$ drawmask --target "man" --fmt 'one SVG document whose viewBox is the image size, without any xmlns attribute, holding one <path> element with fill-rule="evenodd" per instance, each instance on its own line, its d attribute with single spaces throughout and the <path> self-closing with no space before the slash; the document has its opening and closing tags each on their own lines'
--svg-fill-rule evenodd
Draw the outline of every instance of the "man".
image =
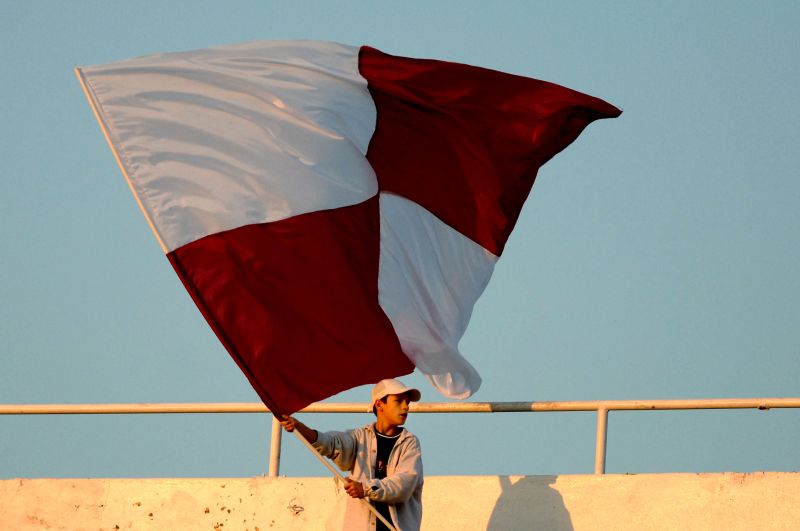
<svg viewBox="0 0 800 531">
<path fill-rule="evenodd" d="M 400 531 L 417 531 L 420 527 L 422 512 L 421 498 L 423 485 L 423 473 L 420 444 L 418 438 L 402 427 L 407 419 L 410 403 L 420 400 L 421 394 L 417 389 L 409 388 L 397 379 L 386 379 L 377 383 L 371 392 L 372 410 L 376 417 L 376 421 L 360 428 L 343 432 L 318 432 L 292 417 L 284 417 L 280 424 L 289 432 L 297 429 L 323 455 L 331 459 L 340 469 L 351 473 L 343 487 L 349 497 L 344 500 L 345 505 L 342 528 L 349 530 L 388 529 L 356 498 L 365 498 L 372 502 L 381 514 Z"/>
</svg>

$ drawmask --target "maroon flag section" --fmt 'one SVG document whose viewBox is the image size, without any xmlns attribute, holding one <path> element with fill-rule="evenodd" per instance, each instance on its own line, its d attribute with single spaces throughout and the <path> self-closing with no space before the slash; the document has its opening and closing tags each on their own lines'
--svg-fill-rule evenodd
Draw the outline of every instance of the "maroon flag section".
<svg viewBox="0 0 800 531">
<path fill-rule="evenodd" d="M 378 196 L 359 205 L 301 215 L 277 222 L 247 226 L 208 236 L 180 248 L 167 255 L 199 309 L 267 406 L 275 413 L 292 413 L 307 405 L 352 387 L 412 372 L 414 367 L 402 351 L 391 324 L 379 305 L 377 288 L 379 235 Z"/>
<path fill-rule="evenodd" d="M 600 99 L 551 83 L 467 65 L 434 60 L 397 57 L 364 45 L 359 53 L 359 71 L 367 80 L 378 111 L 376 130 L 370 143 L 367 157 L 377 174 L 381 191 L 394 193 L 418 203 L 449 225 L 497 256 L 501 254 L 533 184 L 539 167 L 575 140 L 588 124 L 597 119 L 617 117 L 622 111 Z"/>
</svg>

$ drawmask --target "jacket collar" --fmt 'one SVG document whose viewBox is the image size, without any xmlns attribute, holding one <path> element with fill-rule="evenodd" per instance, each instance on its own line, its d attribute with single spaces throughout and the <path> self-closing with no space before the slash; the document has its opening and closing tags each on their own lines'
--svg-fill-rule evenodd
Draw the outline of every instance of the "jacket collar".
<svg viewBox="0 0 800 531">
<path fill-rule="evenodd" d="M 365 426 L 365 428 L 373 437 L 377 437 L 377 432 L 374 421 Z M 403 428 L 397 441 L 395 444 L 399 444 L 402 441 L 409 436 L 409 432 L 407 428 L 403 427 Z"/>
</svg>

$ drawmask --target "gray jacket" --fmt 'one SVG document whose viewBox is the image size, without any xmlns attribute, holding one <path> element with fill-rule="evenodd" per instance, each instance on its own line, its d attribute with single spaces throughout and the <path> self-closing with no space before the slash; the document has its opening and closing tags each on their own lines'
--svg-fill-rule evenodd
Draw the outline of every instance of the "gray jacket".
<svg viewBox="0 0 800 531">
<path fill-rule="evenodd" d="M 375 465 L 377 454 L 377 442 L 373 423 L 364 427 L 344 432 L 320 432 L 314 446 L 325 456 L 331 459 L 341 470 L 351 472 L 351 479 L 361 482 L 369 500 L 388 504 L 393 523 L 399 531 L 418 531 L 421 525 L 422 507 L 423 470 L 419 440 L 407 430 L 403 430 L 389 456 L 387 464 L 387 478 L 375 479 Z M 342 525 L 347 530 L 375 529 L 375 517 L 360 501 L 345 495 Z"/>
</svg>

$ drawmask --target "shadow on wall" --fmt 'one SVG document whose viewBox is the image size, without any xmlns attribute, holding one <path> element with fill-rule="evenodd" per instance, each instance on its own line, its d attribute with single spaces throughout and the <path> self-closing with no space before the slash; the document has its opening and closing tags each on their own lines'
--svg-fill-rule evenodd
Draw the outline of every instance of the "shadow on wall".
<svg viewBox="0 0 800 531">
<path fill-rule="evenodd" d="M 556 476 L 525 476 L 519 477 L 499 476 L 501 493 L 496 503 L 487 527 L 487 531 L 573 531 L 570 517 L 559 492 L 550 486 L 555 483 Z"/>
</svg>

